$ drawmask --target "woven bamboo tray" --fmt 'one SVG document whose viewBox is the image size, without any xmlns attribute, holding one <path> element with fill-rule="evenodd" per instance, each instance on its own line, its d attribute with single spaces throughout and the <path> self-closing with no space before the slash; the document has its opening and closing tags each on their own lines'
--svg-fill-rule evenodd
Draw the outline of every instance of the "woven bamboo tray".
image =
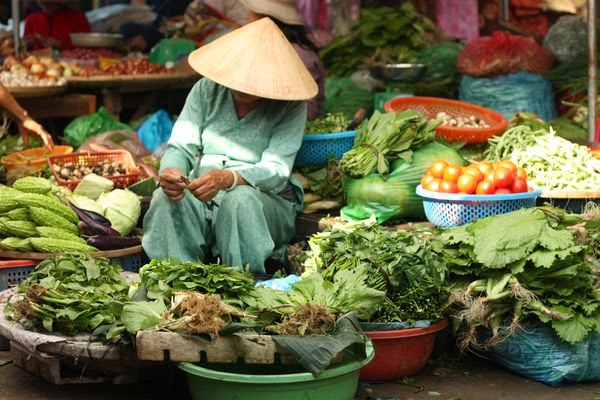
<svg viewBox="0 0 600 400">
<path fill-rule="evenodd" d="M 129 88 L 133 86 L 159 85 L 166 88 L 181 85 L 192 85 L 202 77 L 195 72 L 173 72 L 171 73 L 150 74 L 130 75 L 100 75 L 89 77 L 72 77 L 67 80 L 69 87 L 78 88 Z"/>
<path fill-rule="evenodd" d="M 45 97 L 57 95 L 67 92 L 68 88 L 69 87 L 65 84 L 61 85 L 47 86 L 25 87 L 7 87 L 6 89 L 16 98 L 30 98 Z"/>
<path fill-rule="evenodd" d="M 4 251 L 0 250 L 0 259 L 17 259 L 38 260 L 42 260 L 62 255 L 62 253 L 50 253 L 26 252 Z M 88 253 L 91 257 L 96 258 L 106 257 L 107 258 L 117 258 L 142 253 L 142 246 L 139 245 L 123 249 L 111 250 Z"/>
</svg>

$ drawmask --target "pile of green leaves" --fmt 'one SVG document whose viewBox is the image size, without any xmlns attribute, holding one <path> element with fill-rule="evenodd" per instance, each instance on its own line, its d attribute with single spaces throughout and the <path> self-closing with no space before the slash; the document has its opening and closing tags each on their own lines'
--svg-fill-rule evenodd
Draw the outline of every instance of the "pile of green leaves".
<svg viewBox="0 0 600 400">
<path fill-rule="evenodd" d="M 418 112 L 410 110 L 406 110 L 398 113 L 381 113 L 376 111 L 368 121 L 361 124 L 357 131 L 354 147 L 343 155 L 340 164 L 345 175 L 355 178 L 364 177 L 374 172 L 384 175 L 390 171 L 390 160 L 401 159 L 410 161 L 413 153 L 412 149 L 418 148 L 434 139 L 436 126 L 441 122 L 436 120 L 432 121 Z"/>
<path fill-rule="evenodd" d="M 316 194 L 324 199 L 343 200 L 344 195 L 342 179 L 343 177 L 339 163 L 335 158 L 331 157 L 325 167 L 312 171 L 303 171 L 303 175 L 309 182 L 311 192 Z"/>
<path fill-rule="evenodd" d="M 355 268 L 357 269 L 341 271 L 333 276 L 331 280 L 326 280 L 317 272 L 312 273 L 292 285 L 290 290 L 285 292 L 263 287 L 257 287 L 249 294 L 241 298 L 242 302 L 247 305 L 246 313 L 257 317 L 256 322 L 266 327 L 267 331 L 278 333 L 293 333 L 285 331 L 285 323 L 301 310 L 308 304 L 318 306 L 313 308 L 313 316 L 325 317 L 329 314 L 334 317 L 326 326 L 314 326 L 322 323 L 324 318 L 312 320 L 311 316 L 304 321 L 305 325 L 299 325 L 294 333 L 302 335 L 309 330 L 313 331 L 317 329 L 326 334 L 333 327 L 336 316 L 354 311 L 363 318 L 367 318 L 379 308 L 385 297 L 384 292 L 370 287 L 367 282 L 367 269 Z"/>
<path fill-rule="evenodd" d="M 124 329 L 120 321 L 121 310 L 128 297 L 129 286 L 120 276 L 121 267 L 110 264 L 108 259 L 93 259 L 87 255 L 69 254 L 42 261 L 28 278 L 19 285 L 18 291 L 25 296 L 15 303 L 9 303 L 5 311 L 10 318 L 21 323 L 30 328 L 38 328 L 51 332 L 59 332 L 71 335 L 82 332 L 104 337 L 108 340 L 118 337 Z"/>
<path fill-rule="evenodd" d="M 335 114 L 328 113 L 325 118 L 312 120 L 306 122 L 304 133 L 307 134 L 315 134 L 334 133 L 343 132 L 347 130 L 348 124 L 348 120 L 346 116 L 342 113 L 333 113 Z"/>
<path fill-rule="evenodd" d="M 332 41 L 320 51 L 320 56 L 330 76 L 348 76 L 363 66 L 379 51 L 386 48 L 386 53 L 410 60 L 415 57 L 410 55 L 412 50 L 421 48 L 432 42 L 434 26 L 433 22 L 418 13 L 410 2 L 406 2 L 399 7 L 392 8 L 385 7 L 362 10 L 360 17 L 351 27 L 351 32 Z"/>
<path fill-rule="evenodd" d="M 385 292 L 386 300 L 377 311 L 370 316 L 369 320 L 373 322 L 406 322 L 411 324 L 418 320 L 429 320 L 434 321 L 442 317 L 447 270 L 444 259 L 437 254 L 430 237 L 431 233 L 424 231 L 384 230 L 373 218 L 366 221 L 335 225 L 329 230 L 315 234 L 309 240 L 310 249 L 307 253 L 308 258 L 303 264 L 308 271 L 320 271 L 325 279 L 333 279 L 343 271 L 365 271 L 368 287 Z"/>
<path fill-rule="evenodd" d="M 561 339 L 569 343 L 580 342 L 591 332 L 600 332 L 600 290 L 598 286 L 598 277 L 586 259 L 586 244 L 578 242 L 573 231 L 585 232 L 585 227 L 572 225 L 581 221 L 581 217 L 566 214 L 563 210 L 545 207 L 520 210 L 506 214 L 486 218 L 470 224 L 445 230 L 438 238 L 454 280 L 465 282 L 462 287 L 454 291 L 451 297 L 457 306 L 454 314 L 463 324 L 462 347 L 477 346 L 477 329 L 483 327 L 492 330 L 492 336 L 484 345 L 493 346 L 518 330 L 523 323 L 537 320 L 551 325 Z"/>
<path fill-rule="evenodd" d="M 201 262 L 183 262 L 173 258 L 162 260 L 152 260 L 139 271 L 141 282 L 146 291 L 147 298 L 153 300 L 170 298 L 173 291 L 197 291 L 210 294 L 220 294 L 225 301 L 236 299 L 240 296 L 250 292 L 254 286 L 254 281 L 250 274 L 233 267 L 228 267 L 218 264 L 205 264 Z"/>
</svg>

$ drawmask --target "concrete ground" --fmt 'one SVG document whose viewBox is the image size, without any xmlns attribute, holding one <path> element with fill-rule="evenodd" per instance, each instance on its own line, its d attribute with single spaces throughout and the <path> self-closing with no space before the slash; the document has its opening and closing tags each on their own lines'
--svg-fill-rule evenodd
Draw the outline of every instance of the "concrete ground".
<svg viewBox="0 0 600 400">
<path fill-rule="evenodd" d="M 400 383 L 360 384 L 357 399 L 364 400 L 418 400 L 422 399 L 437 400 L 496 400 L 500 399 L 521 400 L 600 400 L 600 383 L 593 383 L 554 388 L 515 375 L 481 359 L 472 357 L 460 358 L 444 354 L 430 362 L 422 372 Z M 175 376 L 170 382 L 165 373 L 164 379 L 156 379 L 151 382 L 133 385 L 83 385 L 53 386 L 23 371 L 9 363 L 0 367 L 0 400 L 109 400 L 122 400 L 184 399 L 188 398 L 185 381 L 182 376 Z M 10 353 L 0 352 L 0 366 L 2 360 L 10 360 Z"/>
</svg>

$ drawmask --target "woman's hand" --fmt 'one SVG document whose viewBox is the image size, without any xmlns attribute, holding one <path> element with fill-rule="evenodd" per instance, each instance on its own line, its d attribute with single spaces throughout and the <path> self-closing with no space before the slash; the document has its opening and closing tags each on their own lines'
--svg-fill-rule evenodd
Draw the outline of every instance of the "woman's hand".
<svg viewBox="0 0 600 400">
<path fill-rule="evenodd" d="M 203 202 L 207 202 L 213 199 L 217 195 L 220 190 L 231 187 L 233 183 L 233 172 L 229 170 L 217 170 L 211 170 L 202 175 L 190 183 L 187 188 L 189 189 L 196 198 Z"/>
<path fill-rule="evenodd" d="M 181 200 L 184 196 L 184 190 L 187 186 L 187 179 L 184 173 L 178 169 L 174 168 L 166 168 L 159 176 L 159 183 L 164 193 L 173 201 L 177 201 Z"/>
<path fill-rule="evenodd" d="M 51 136 L 41 125 L 31 118 L 27 117 L 21 122 L 19 122 L 19 127 L 21 135 L 23 139 L 23 143 L 27 146 L 29 145 L 29 135 L 34 134 L 38 136 L 43 140 L 45 147 L 52 151 L 54 144 Z"/>
</svg>

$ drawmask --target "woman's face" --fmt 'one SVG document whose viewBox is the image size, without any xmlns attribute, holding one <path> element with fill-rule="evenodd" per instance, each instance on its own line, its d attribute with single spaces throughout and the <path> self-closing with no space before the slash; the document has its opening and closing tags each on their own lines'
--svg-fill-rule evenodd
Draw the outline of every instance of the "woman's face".
<svg viewBox="0 0 600 400">
<path fill-rule="evenodd" d="M 256 102 L 260 101 L 260 97 L 244 93 L 243 92 L 233 91 L 233 95 L 236 102 L 248 104 L 256 103 Z"/>
</svg>

